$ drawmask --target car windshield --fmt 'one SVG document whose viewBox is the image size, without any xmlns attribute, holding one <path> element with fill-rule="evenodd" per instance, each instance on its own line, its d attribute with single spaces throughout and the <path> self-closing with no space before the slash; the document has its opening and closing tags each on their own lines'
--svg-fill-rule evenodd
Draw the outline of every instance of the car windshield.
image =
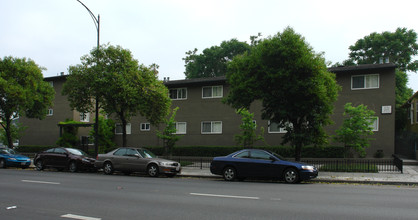
<svg viewBox="0 0 418 220">
<path fill-rule="evenodd" d="M 72 154 L 80 156 L 88 156 L 86 153 L 80 150 L 71 148 L 66 148 L 66 150 Z"/>
<path fill-rule="evenodd" d="M 13 149 L 3 148 L 4 149 L 0 149 L 0 154 L 16 154 L 16 153 Z"/>
<path fill-rule="evenodd" d="M 150 151 L 146 149 L 137 149 L 140 154 L 143 158 L 156 158 L 156 155 L 154 154 Z"/>
</svg>

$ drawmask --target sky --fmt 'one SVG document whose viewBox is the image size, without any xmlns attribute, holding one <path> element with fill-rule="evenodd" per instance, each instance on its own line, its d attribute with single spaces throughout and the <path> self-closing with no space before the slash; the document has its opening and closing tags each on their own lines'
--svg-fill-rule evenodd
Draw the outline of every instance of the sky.
<svg viewBox="0 0 418 220">
<path fill-rule="evenodd" d="M 380 33 L 386 31 L 394 32 L 399 26 L 418 32 L 418 1 L 412 0 L 389 1 L 385 0 L 314 0 L 285 1 L 281 0 L 163 0 L 81 0 L 96 16 L 100 14 L 100 44 L 120 45 L 123 49 L 129 49 L 140 64 L 149 65 L 154 63 L 159 65 L 159 78 L 170 77 L 170 80 L 184 79 L 184 59 L 187 51 L 197 48 L 199 53 L 204 49 L 234 38 L 249 42 L 250 37 L 261 33 L 263 37 L 273 36 L 287 27 L 291 27 L 304 38 L 317 53 L 323 52 L 326 60 L 333 63 L 342 61 L 348 58 L 349 51 L 348 47 L 360 39 L 374 32 Z M 97 32 L 94 22 L 85 8 L 76 0 L 0 0 L 0 57 L 11 56 L 20 58 L 25 57 L 33 60 L 40 66 L 45 67 L 44 77 L 56 76 L 63 72 L 68 75 L 68 66 L 80 64 L 80 58 L 97 46 Z M 409 73 L 409 87 L 418 92 L 418 73 Z"/>
</svg>

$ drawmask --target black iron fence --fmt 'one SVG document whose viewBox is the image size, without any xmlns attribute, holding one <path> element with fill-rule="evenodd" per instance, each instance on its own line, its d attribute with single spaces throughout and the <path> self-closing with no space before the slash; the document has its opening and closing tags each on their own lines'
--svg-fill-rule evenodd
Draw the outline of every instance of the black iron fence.
<svg viewBox="0 0 418 220">
<path fill-rule="evenodd" d="M 379 172 L 396 173 L 403 173 L 403 163 L 401 159 L 395 157 L 395 159 L 345 159 L 341 158 L 331 159 L 328 158 L 324 159 L 315 158 L 309 159 L 302 159 L 302 162 L 316 166 L 320 171 L 327 172 L 354 172 L 375 173 Z M 213 158 L 211 157 L 192 157 L 178 156 L 174 156 L 168 159 L 180 162 L 183 167 L 192 167 L 196 168 L 205 169 L 210 168 L 210 164 Z"/>
</svg>

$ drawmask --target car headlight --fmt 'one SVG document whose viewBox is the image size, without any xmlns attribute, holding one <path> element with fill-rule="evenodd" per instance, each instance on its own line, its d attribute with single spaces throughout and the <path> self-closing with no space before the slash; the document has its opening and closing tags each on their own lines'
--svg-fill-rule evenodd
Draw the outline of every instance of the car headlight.
<svg viewBox="0 0 418 220">
<path fill-rule="evenodd" d="M 13 161 L 17 161 L 17 159 L 15 158 L 9 158 L 9 160 Z"/>
<path fill-rule="evenodd" d="M 171 162 L 159 162 L 159 165 L 164 166 L 173 166 Z"/>
<path fill-rule="evenodd" d="M 314 166 L 308 165 L 303 165 L 302 168 L 304 170 L 314 170 Z"/>
</svg>

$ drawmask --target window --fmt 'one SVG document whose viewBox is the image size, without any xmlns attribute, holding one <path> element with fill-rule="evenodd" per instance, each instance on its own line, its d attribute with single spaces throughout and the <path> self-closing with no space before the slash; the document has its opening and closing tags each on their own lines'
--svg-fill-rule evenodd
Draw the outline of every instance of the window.
<svg viewBox="0 0 418 220">
<path fill-rule="evenodd" d="M 120 135 L 123 134 L 122 125 L 121 123 L 117 123 L 115 129 L 115 134 L 116 134 Z M 126 134 L 131 134 L 131 125 L 129 122 L 126 126 Z"/>
<path fill-rule="evenodd" d="M 187 88 L 179 88 L 175 89 L 170 89 L 169 91 L 169 95 L 172 100 L 182 100 L 187 99 Z"/>
<path fill-rule="evenodd" d="M 202 90 L 202 98 L 219 98 L 223 97 L 223 86 L 210 86 L 208 87 L 203 87 Z"/>
<path fill-rule="evenodd" d="M 187 123 L 185 122 L 176 122 L 176 134 L 186 134 Z"/>
<path fill-rule="evenodd" d="M 51 87 L 54 87 L 54 85 L 53 81 L 51 81 L 47 82 L 49 83 Z"/>
<path fill-rule="evenodd" d="M 379 118 L 377 117 L 372 117 L 374 118 L 369 119 L 373 121 L 373 124 L 370 126 L 372 127 L 372 131 L 378 131 L 379 125 Z"/>
<path fill-rule="evenodd" d="M 89 115 L 91 114 L 87 113 L 80 113 L 80 121 L 83 122 L 89 122 Z"/>
<path fill-rule="evenodd" d="M 126 153 L 126 148 L 122 148 L 118 150 L 113 154 L 119 156 L 124 156 Z"/>
<path fill-rule="evenodd" d="M 285 127 L 281 127 L 279 124 L 279 123 L 269 121 L 268 124 L 268 132 L 271 133 L 287 133 L 287 131 Z M 289 126 L 292 127 L 291 123 Z"/>
<path fill-rule="evenodd" d="M 48 109 L 47 112 L 47 116 L 52 116 L 53 114 L 53 109 Z"/>
<path fill-rule="evenodd" d="M 270 157 L 272 157 L 268 154 L 262 151 L 251 151 L 251 158 L 254 159 L 269 160 L 270 160 Z"/>
<path fill-rule="evenodd" d="M 202 122 L 201 127 L 201 133 L 204 134 L 221 134 L 222 132 L 222 122 L 220 121 L 210 121 L 208 122 Z"/>
<path fill-rule="evenodd" d="M 409 112 L 410 110 L 409 115 L 410 123 L 413 124 L 414 122 L 413 118 L 414 114 L 413 107 L 413 103 L 411 103 L 410 105 Z"/>
<path fill-rule="evenodd" d="M 415 116 L 416 119 L 417 124 L 418 122 L 418 102 L 416 102 L 416 109 L 415 107 L 416 113 L 416 118 Z"/>
<path fill-rule="evenodd" d="M 352 81 L 351 85 L 353 90 L 358 89 L 370 89 L 379 88 L 379 75 L 377 74 L 373 75 L 362 75 L 352 76 Z"/>
<path fill-rule="evenodd" d="M 150 123 L 141 123 L 140 126 L 140 130 L 143 131 L 150 131 Z"/>
<path fill-rule="evenodd" d="M 232 157 L 237 158 L 250 158 L 249 153 L 249 151 L 243 151 L 245 152 L 240 152 L 242 153 L 237 154 L 234 156 Z"/>
</svg>

